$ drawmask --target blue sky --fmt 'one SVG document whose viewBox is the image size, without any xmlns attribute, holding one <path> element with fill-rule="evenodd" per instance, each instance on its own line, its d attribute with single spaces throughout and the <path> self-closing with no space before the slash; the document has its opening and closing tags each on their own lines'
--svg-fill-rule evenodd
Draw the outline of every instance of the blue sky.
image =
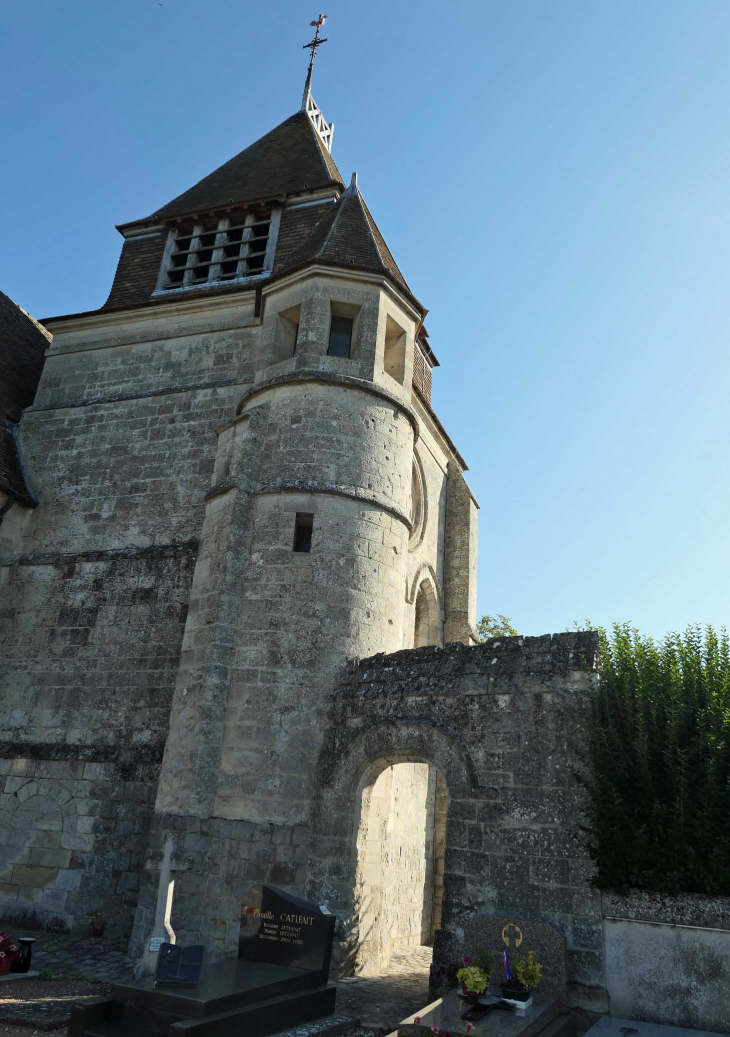
<svg viewBox="0 0 730 1037">
<path fill-rule="evenodd" d="M 723 624 L 730 618 L 730 472 L 728 468 L 730 185 L 730 4 L 725 0 L 408 0 L 326 0 L 328 44 L 320 50 L 313 93 L 328 118 L 335 121 L 334 156 L 345 178 L 357 169 L 361 189 L 413 290 L 431 310 L 427 325 L 442 367 L 435 373 L 434 406 L 469 463 L 471 485 L 480 502 L 479 609 L 507 613 L 523 634 L 555 632 L 586 616 L 599 623 L 628 619 L 655 636 L 693 622 Z M 122 242 L 113 225 L 148 214 L 299 108 L 311 21 L 320 10 L 295 0 L 35 0 L 0 9 L 0 94 L 3 98 L 1 288 L 38 317 L 98 307 L 106 298 Z"/>
</svg>

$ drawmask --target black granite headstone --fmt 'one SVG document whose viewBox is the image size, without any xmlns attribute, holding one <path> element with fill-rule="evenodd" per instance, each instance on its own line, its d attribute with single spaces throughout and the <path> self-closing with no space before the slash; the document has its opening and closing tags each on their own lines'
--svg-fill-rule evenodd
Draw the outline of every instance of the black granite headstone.
<svg viewBox="0 0 730 1037">
<path fill-rule="evenodd" d="M 239 941 L 239 958 L 285 966 L 320 973 L 326 983 L 329 970 L 335 923 L 335 917 L 325 908 L 294 897 L 276 888 L 265 885 L 256 885 L 244 896 L 241 906 L 241 921 Z"/>
<path fill-rule="evenodd" d="M 160 947 L 155 975 L 155 986 L 188 987 L 197 986 L 200 980 L 204 953 L 205 949 L 204 945 L 193 945 L 184 947 L 163 942 Z"/>
<path fill-rule="evenodd" d="M 336 985 L 327 981 L 336 918 L 326 910 L 271 887 L 259 886 L 249 892 L 241 905 L 239 957 L 218 960 L 200 973 L 204 947 L 180 947 L 163 943 L 155 976 L 116 984 L 110 997 L 95 999 L 93 1004 L 73 1005 L 69 1034 L 73 1037 L 125 1037 L 135 1033 L 153 1037 L 169 1037 L 173 1034 L 192 1037 L 264 1037 L 332 1015 L 335 1009 Z"/>
</svg>

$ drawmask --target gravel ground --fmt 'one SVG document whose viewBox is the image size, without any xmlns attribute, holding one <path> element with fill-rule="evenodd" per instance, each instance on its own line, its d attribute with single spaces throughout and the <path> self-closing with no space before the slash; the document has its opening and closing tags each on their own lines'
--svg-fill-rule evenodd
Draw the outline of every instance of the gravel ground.
<svg viewBox="0 0 730 1037">
<path fill-rule="evenodd" d="M 66 1028 L 72 1003 L 81 999 L 98 996 L 109 991 L 111 986 L 86 980 L 64 977 L 57 979 L 44 980 L 38 979 L 21 979 L 0 983 L 0 1024 L 3 1028 L 0 1037 L 6 1037 L 6 1031 L 13 1037 L 20 1037 L 21 1030 L 31 1032 L 41 1030 L 47 1032 Z"/>
<path fill-rule="evenodd" d="M 31 1026 L 26 1026 L 4 1023 L 0 1021 L 0 1037 L 67 1037 L 67 1030 L 66 1026 L 56 1030 L 49 1031 L 45 1030 L 41 1031 Z"/>
</svg>

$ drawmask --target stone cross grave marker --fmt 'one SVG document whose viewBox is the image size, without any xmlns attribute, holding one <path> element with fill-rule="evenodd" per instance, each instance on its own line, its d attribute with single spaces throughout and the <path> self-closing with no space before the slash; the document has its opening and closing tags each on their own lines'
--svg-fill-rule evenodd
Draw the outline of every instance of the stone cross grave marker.
<svg viewBox="0 0 730 1037">
<path fill-rule="evenodd" d="M 175 844 L 174 836 L 168 833 L 165 838 L 162 858 L 160 862 L 149 858 L 145 863 L 145 869 L 155 870 L 159 867 L 159 876 L 156 908 L 153 926 L 148 938 L 145 942 L 141 970 L 142 976 L 155 975 L 160 949 L 164 944 L 175 944 L 176 937 L 170 922 L 175 882 L 175 871 L 189 870 L 193 862 L 187 858 L 174 858 Z"/>
</svg>

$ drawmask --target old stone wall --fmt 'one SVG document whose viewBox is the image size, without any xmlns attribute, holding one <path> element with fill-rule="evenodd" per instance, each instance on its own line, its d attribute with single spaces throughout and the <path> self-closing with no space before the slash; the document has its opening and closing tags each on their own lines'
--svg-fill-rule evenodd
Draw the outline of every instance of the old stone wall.
<svg viewBox="0 0 730 1037">
<path fill-rule="evenodd" d="M 434 864 L 433 887 L 433 903 L 431 915 L 431 930 L 425 943 L 430 944 L 434 942 L 435 934 L 441 927 L 443 911 L 445 865 L 446 849 L 446 829 L 448 809 L 448 797 L 445 780 L 440 772 L 432 768 L 431 773 L 435 775 L 434 824 Z"/>
<path fill-rule="evenodd" d="M 606 983 L 610 999 L 610 1012 L 614 1017 L 679 1026 L 720 1033 L 730 1033 L 730 1016 L 727 999 L 730 986 L 730 899 L 689 894 L 673 895 L 632 890 L 621 893 L 603 893 L 602 907 L 606 962 Z"/>
<path fill-rule="evenodd" d="M 5 918 L 85 932 L 105 926 L 108 934 L 128 932 L 137 895 L 164 747 L 203 515 L 203 497 L 211 481 L 216 449 L 216 428 L 230 418 L 251 371 L 253 309 L 236 301 L 205 306 L 202 302 L 124 315 L 59 320 L 34 406 L 24 413 L 20 445 L 41 505 L 8 526 L 0 557 L 2 684 L 0 773 L 4 774 L 0 821 L 0 910 Z"/>
<path fill-rule="evenodd" d="M 435 943 L 433 979 L 436 987 L 461 958 L 464 920 L 482 914 L 550 921 L 567 935 L 573 1000 L 588 1007 L 605 1004 L 600 898 L 590 887 L 592 867 L 575 834 L 581 815 L 581 792 L 575 777 L 582 741 L 580 716 L 594 688 L 596 640 L 593 634 L 564 634 L 535 638 L 501 638 L 471 648 L 458 644 L 375 657 L 349 666 L 331 702 L 331 725 L 320 760 L 314 851 L 309 892 L 336 907 L 342 917 L 340 959 L 343 970 L 353 966 L 359 938 L 353 899 L 362 795 L 384 767 L 402 761 L 430 763 L 442 773 L 448 797 L 442 921 Z"/>
<path fill-rule="evenodd" d="M 445 616 L 445 643 L 461 641 L 465 644 L 477 644 L 476 623 L 477 505 L 458 464 L 452 459 L 449 463 L 448 473 L 444 560 L 444 591 L 447 608 Z"/>
<path fill-rule="evenodd" d="M 230 952 L 236 942 L 236 905 L 246 882 L 268 880 L 302 894 L 311 875 L 312 810 L 332 688 L 346 660 L 411 647 L 419 591 L 430 604 L 428 635 L 442 642 L 449 463 L 454 451 L 435 418 L 411 398 L 410 375 L 416 316 L 394 293 L 365 278 L 305 275 L 258 301 L 251 291 L 59 319 L 36 402 L 23 416 L 22 447 L 41 503 L 23 522 L 14 522 L 2 545 L 3 626 L 6 751 L 7 843 L 0 906 L 10 918 L 33 903 L 37 922 L 86 930 L 101 914 L 112 932 L 128 931 L 132 905 L 138 900 L 132 947 L 139 948 L 154 908 L 154 871 L 143 867 L 145 851 L 156 854 L 169 830 L 189 865 L 179 878 L 173 920 L 181 939 L 209 941 L 212 956 Z M 339 306 L 354 314 L 353 356 L 328 356 L 329 319 Z M 299 340 L 290 359 L 280 360 L 282 319 L 298 316 Z M 313 515 L 312 551 L 293 551 L 296 515 Z M 414 469 L 422 476 L 418 521 L 413 513 Z M 394 364 L 394 341 L 405 351 Z"/>
</svg>

